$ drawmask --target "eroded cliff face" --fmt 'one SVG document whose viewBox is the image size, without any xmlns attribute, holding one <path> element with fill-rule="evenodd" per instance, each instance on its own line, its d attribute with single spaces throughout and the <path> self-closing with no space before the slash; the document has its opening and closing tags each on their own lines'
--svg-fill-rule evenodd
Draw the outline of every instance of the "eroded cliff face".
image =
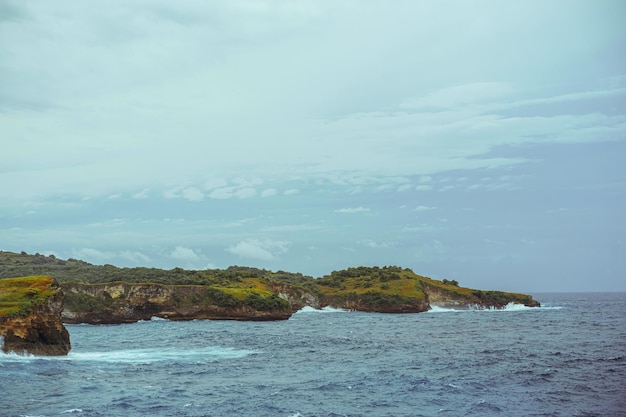
<svg viewBox="0 0 626 417">
<path fill-rule="evenodd" d="M 319 297 L 311 292 L 300 287 L 282 283 L 276 282 L 271 285 L 272 289 L 277 295 L 279 297 L 287 301 L 291 306 L 292 311 L 297 311 L 306 306 L 312 307 L 316 309 L 320 309 L 325 306 L 321 302 Z"/>
<path fill-rule="evenodd" d="M 528 295 L 497 291 L 490 291 L 474 290 L 463 288 L 456 291 L 448 291 L 442 288 L 424 283 L 423 287 L 429 304 L 428 305 L 453 309 L 464 310 L 478 308 L 504 308 L 507 304 L 512 303 L 522 304 L 529 307 L 540 307 L 540 303 Z"/>
<path fill-rule="evenodd" d="M 0 335 L 3 342 L 2 350 L 6 353 L 14 352 L 20 354 L 28 354 L 54 356 L 67 355 L 71 349 L 70 336 L 61 319 L 64 298 L 55 281 L 48 276 L 50 282 L 49 287 L 51 294 L 46 300 L 33 306 L 29 311 L 13 315 L 0 315 Z"/>
<path fill-rule="evenodd" d="M 113 324 L 118 323 L 129 323 L 158 317 L 174 320 L 211 319 L 238 320 L 287 320 L 292 314 L 289 304 L 276 298 L 262 299 L 255 299 L 257 307 L 246 303 L 218 290 L 206 286 L 190 285 L 132 284 L 126 283 L 88 284 L 63 284 L 67 295 L 67 302 L 62 313 L 63 321 L 67 323 Z"/>
</svg>

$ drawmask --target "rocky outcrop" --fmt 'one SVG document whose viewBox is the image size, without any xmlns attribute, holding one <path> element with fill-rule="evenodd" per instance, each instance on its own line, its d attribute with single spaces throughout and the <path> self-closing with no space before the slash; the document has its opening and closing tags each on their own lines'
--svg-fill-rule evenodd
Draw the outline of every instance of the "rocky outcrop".
<svg viewBox="0 0 626 417">
<path fill-rule="evenodd" d="M 70 283 L 64 284 L 67 301 L 62 314 L 63 321 L 69 323 L 112 324 L 119 323 L 129 323 L 156 317 L 174 320 L 210 319 L 263 321 L 288 319 L 292 313 L 290 304 L 276 295 L 261 296 L 251 292 L 238 299 L 224 290 L 205 286 L 191 285 L 134 284 L 123 282 L 102 284 L 90 284 Z"/>
<path fill-rule="evenodd" d="M 423 281 L 424 292 L 430 306 L 434 306 L 460 310 L 494 308 L 499 309 L 503 308 L 510 303 L 521 304 L 530 307 L 540 307 L 540 303 L 528 295 L 524 294 L 496 291 L 490 291 L 476 290 L 465 288 L 461 288 L 454 286 L 445 286 L 435 285 Z"/>
<path fill-rule="evenodd" d="M 297 311 L 307 306 L 317 309 L 321 309 L 327 305 L 322 304 L 319 296 L 313 293 L 314 292 L 298 286 L 279 282 L 273 282 L 271 285 L 271 289 L 282 299 L 286 300 L 291 306 L 292 311 Z"/>
<path fill-rule="evenodd" d="M 4 308 L 0 317 L 0 335 L 3 342 L 2 349 L 5 353 L 14 352 L 21 354 L 45 355 L 52 356 L 67 355 L 71 348 L 69 333 L 62 323 L 61 314 L 63 307 L 63 295 L 56 282 L 50 277 L 25 277 L 1 280 L 3 285 L 0 289 L 4 296 Z M 9 301 L 10 297 L 14 298 Z"/>
</svg>

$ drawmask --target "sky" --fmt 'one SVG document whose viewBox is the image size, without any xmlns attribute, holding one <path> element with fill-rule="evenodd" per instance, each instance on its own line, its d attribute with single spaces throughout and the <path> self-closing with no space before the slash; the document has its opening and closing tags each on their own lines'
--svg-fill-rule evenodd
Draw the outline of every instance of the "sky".
<svg viewBox="0 0 626 417">
<path fill-rule="evenodd" d="M 0 0 L 0 250 L 47 254 L 124 267 L 139 266 L 202 269 L 240 265 L 302 273 L 316 278 L 347 267 L 397 265 L 436 279 L 455 279 L 463 286 L 510 291 L 626 291 L 626 2 L 620 1 L 348 1 L 218 1 L 114 0 L 103 2 L 33 0 L 28 2 Z"/>
</svg>

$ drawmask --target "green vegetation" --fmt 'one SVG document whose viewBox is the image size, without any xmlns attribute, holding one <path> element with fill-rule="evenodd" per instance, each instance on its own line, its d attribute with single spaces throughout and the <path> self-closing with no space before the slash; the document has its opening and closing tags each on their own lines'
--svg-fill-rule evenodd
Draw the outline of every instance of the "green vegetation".
<svg viewBox="0 0 626 417">
<path fill-rule="evenodd" d="M 504 306 L 511 302 L 515 302 L 523 304 L 530 304 L 533 300 L 531 296 L 523 294 L 515 293 L 511 293 L 499 291 L 491 291 L 473 290 L 472 293 L 481 303 L 498 306 Z"/>
<path fill-rule="evenodd" d="M 323 277 L 317 280 L 316 283 L 321 293 L 326 296 L 339 296 L 352 293 L 359 295 L 375 293 L 391 296 L 399 296 L 405 298 L 411 298 L 423 301 L 425 296 L 420 282 L 415 278 L 419 277 L 409 269 L 405 269 L 395 266 L 386 266 L 381 268 L 377 267 L 358 267 L 340 271 L 334 271 L 329 275 Z"/>
<path fill-rule="evenodd" d="M 46 256 L 41 254 L 29 255 L 24 252 L 20 254 L 11 252 L 0 251 L 0 277 L 6 277 L 36 275 L 52 275 L 59 283 L 72 282 L 97 283 L 106 283 L 120 281 L 131 283 L 156 283 L 174 285 L 212 285 L 229 287 L 232 282 L 236 282 L 246 278 L 261 278 L 301 285 L 314 281 L 312 277 L 298 273 L 291 273 L 283 271 L 274 272 L 259 268 L 236 266 L 231 266 L 226 269 L 187 270 L 180 268 L 175 268 L 168 270 L 142 267 L 130 268 L 119 268 L 112 265 L 95 265 L 71 258 L 67 260 L 58 259 L 53 255 Z"/>
<path fill-rule="evenodd" d="M 16 253 L 0 251 L 0 276 L 52 275 L 66 291 L 66 305 L 73 311 L 100 311 L 121 306 L 124 302 L 126 295 L 95 294 L 91 295 L 71 291 L 72 285 L 120 282 L 124 284 L 141 283 L 160 284 L 179 289 L 171 293 L 177 307 L 204 304 L 233 308 L 248 306 L 260 311 L 288 310 L 289 303 L 277 295 L 278 291 L 290 294 L 297 298 L 307 293 L 317 298 L 322 304 L 350 308 L 370 308 L 376 311 L 399 309 L 403 311 L 418 310 L 436 297 L 440 300 L 455 300 L 460 303 L 503 306 L 512 301 L 529 305 L 535 302 L 529 295 L 494 291 L 483 291 L 460 287 L 458 281 L 445 279 L 441 281 L 418 275 L 409 269 L 396 266 L 348 268 L 317 279 L 302 274 L 231 265 L 228 269 L 186 270 L 179 268 L 168 270 L 153 268 L 120 268 L 110 265 L 99 266 L 75 259 L 62 260 L 50 255 Z M 39 302 L 36 295 L 19 297 L 2 294 L 8 300 L 0 305 L 0 314 L 17 314 L 27 308 L 26 301 Z M 184 291 L 184 287 L 202 286 L 204 291 Z M 23 304 L 16 303 L 17 297 L 21 299 Z"/>
<path fill-rule="evenodd" d="M 424 303 L 426 298 L 422 285 L 417 276 L 409 269 L 404 269 L 396 266 L 374 267 L 358 267 L 340 271 L 334 271 L 330 274 L 321 278 L 316 281 L 319 293 L 330 303 L 340 305 L 358 305 L 378 311 L 392 310 L 405 306 L 409 308 L 420 309 Z"/>
<path fill-rule="evenodd" d="M 83 293 L 70 293 L 68 292 L 65 297 L 65 307 L 72 311 L 93 312 L 106 310 L 114 307 L 114 299 L 105 293 L 103 296 L 99 297 Z"/>
<path fill-rule="evenodd" d="M 0 317 L 4 316 L 13 317 L 25 316 L 36 306 L 40 305 L 53 295 L 55 291 L 52 286 L 54 280 L 49 276 L 27 276 L 24 277 L 0 279 Z"/>
</svg>

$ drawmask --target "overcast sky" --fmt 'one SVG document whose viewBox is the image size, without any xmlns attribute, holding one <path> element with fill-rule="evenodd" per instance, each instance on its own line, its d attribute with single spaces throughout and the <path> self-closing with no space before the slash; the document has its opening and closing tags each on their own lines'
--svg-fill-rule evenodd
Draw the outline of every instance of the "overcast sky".
<svg viewBox="0 0 626 417">
<path fill-rule="evenodd" d="M 0 249 L 78 258 L 97 264 L 204 269 L 243 265 L 322 276 L 336 270 L 359 265 L 398 265 L 430 277 L 454 279 L 469 287 L 515 291 L 626 291 L 626 3 L 622 1 L 210 1 L 0 1 Z"/>
</svg>

